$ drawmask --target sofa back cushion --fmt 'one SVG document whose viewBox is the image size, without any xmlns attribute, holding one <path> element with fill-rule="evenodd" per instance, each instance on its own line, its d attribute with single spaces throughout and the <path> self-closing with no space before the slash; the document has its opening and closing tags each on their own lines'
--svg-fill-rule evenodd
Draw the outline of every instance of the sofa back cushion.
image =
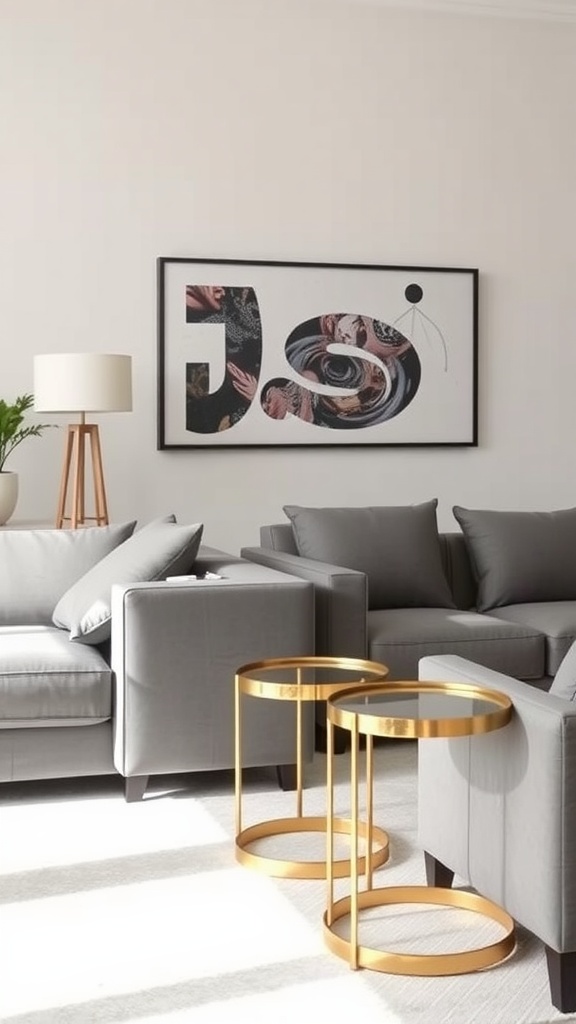
<svg viewBox="0 0 576 1024">
<path fill-rule="evenodd" d="M 61 597 L 53 611 L 54 625 L 70 630 L 70 639 L 89 644 L 100 644 L 111 638 L 111 592 L 113 584 L 126 584 L 164 579 L 170 574 L 179 575 L 190 571 L 197 554 L 203 530 L 202 524 L 183 526 L 161 520 L 157 520 L 138 531 L 123 545 L 109 554 L 83 576 Z"/>
<path fill-rule="evenodd" d="M 465 610 L 476 610 L 477 588 L 464 536 L 461 531 L 439 533 L 443 568 L 451 590 L 457 608 Z"/>
<path fill-rule="evenodd" d="M 576 560 L 571 556 L 576 547 L 576 508 L 549 512 L 473 510 L 454 505 L 454 514 L 463 531 L 478 586 L 477 607 L 480 612 L 512 604 L 552 601 L 576 600 Z"/>
<path fill-rule="evenodd" d="M 69 587 L 93 566 L 131 536 L 135 526 L 135 521 L 127 523 L 73 530 L 61 529 L 12 530 L 8 527 L 0 532 L 0 625 L 50 625 L 55 604 Z"/>
<path fill-rule="evenodd" d="M 576 642 L 574 642 L 568 650 L 560 664 L 550 687 L 549 692 L 556 696 L 570 700 L 574 700 L 576 696 Z"/>
<path fill-rule="evenodd" d="M 433 500 L 419 505 L 348 508 L 306 508 L 285 505 L 284 510 L 292 523 L 298 553 L 302 556 L 363 572 L 368 578 L 369 609 L 413 607 L 456 607 L 443 569 L 436 517 L 437 500 Z"/>
<path fill-rule="evenodd" d="M 291 554 L 298 555 L 298 549 L 296 543 L 292 526 L 290 523 L 277 523 L 260 526 L 260 543 L 262 547 L 272 550 Z"/>
</svg>

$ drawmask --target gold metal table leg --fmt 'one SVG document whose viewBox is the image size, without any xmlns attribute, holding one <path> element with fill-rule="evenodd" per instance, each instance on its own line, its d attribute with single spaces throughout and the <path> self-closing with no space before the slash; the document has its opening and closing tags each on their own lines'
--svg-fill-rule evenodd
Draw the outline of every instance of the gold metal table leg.
<svg viewBox="0 0 576 1024">
<path fill-rule="evenodd" d="M 244 829 L 242 811 L 242 694 L 240 674 L 235 677 L 235 834 L 236 858 L 242 864 L 273 876 L 306 879 L 328 879 L 327 864 L 331 866 L 330 887 L 334 878 L 348 877 L 352 869 L 359 873 L 371 872 L 387 861 L 389 854 L 388 834 L 370 821 L 370 825 L 360 820 L 357 813 L 349 818 L 334 817 L 333 809 L 333 729 L 330 739 L 332 753 L 327 755 L 327 800 L 331 809 L 323 816 L 304 816 L 303 811 L 303 726 L 302 669 L 296 668 L 296 767 L 297 775 L 296 798 L 296 816 L 258 822 Z M 301 832 L 322 832 L 328 835 L 329 850 L 326 861 L 297 860 L 266 856 L 251 849 L 252 844 L 262 839 Z M 349 858 L 335 860 L 333 854 L 334 833 L 350 836 L 353 861 Z M 358 856 L 358 837 L 364 839 L 365 855 Z"/>
<path fill-rule="evenodd" d="M 496 904 L 482 896 L 468 891 L 426 886 L 409 886 L 373 888 L 372 864 L 369 859 L 361 865 L 358 855 L 359 811 L 358 787 L 359 733 L 358 716 L 354 715 L 348 727 L 351 739 L 350 772 L 351 839 L 350 894 L 334 902 L 333 874 L 332 869 L 333 848 L 331 842 L 327 848 L 328 903 L 323 919 L 324 938 L 329 949 L 350 964 L 351 969 L 365 968 L 392 974 L 426 976 L 456 975 L 487 968 L 500 962 L 511 954 L 515 947 L 515 924 L 510 915 Z M 395 904 L 435 905 L 471 911 L 492 919 L 503 927 L 504 933 L 497 941 L 483 946 L 454 953 L 430 954 L 412 954 L 391 952 L 363 945 L 359 941 L 359 914 L 361 910 Z M 370 834 L 373 815 L 373 737 L 369 732 L 366 736 L 366 833 Z M 333 723 L 328 717 L 329 795 L 332 789 Z M 336 932 L 335 922 L 349 916 L 349 939 Z M 365 869 L 367 888 L 360 892 L 359 877 Z M 327 812 L 333 821 L 333 803 L 330 795 Z"/>
</svg>

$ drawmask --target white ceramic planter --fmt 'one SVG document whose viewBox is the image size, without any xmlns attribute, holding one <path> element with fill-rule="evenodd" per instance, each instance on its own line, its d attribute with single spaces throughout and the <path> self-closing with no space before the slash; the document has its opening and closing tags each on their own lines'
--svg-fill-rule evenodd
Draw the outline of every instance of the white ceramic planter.
<svg viewBox="0 0 576 1024">
<path fill-rule="evenodd" d="M 15 509 L 18 496 L 18 474 L 4 471 L 0 473 L 0 526 L 4 525 L 11 517 Z"/>
</svg>

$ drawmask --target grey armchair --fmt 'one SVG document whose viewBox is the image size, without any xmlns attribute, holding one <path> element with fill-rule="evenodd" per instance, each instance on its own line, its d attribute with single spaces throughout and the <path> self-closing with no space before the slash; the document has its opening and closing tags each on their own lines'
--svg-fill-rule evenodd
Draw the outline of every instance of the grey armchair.
<svg viewBox="0 0 576 1024">
<path fill-rule="evenodd" d="M 565 1013 L 576 1009 L 576 703 L 539 690 L 517 680 L 453 655 L 421 658 L 418 678 L 430 681 L 457 681 L 478 684 L 507 693 L 514 705 L 512 722 L 504 729 L 482 736 L 445 740 L 419 740 L 419 841 L 425 853 L 428 884 L 450 886 L 455 874 L 484 896 L 501 905 L 515 920 L 542 940 L 546 948 L 552 1004 Z"/>
</svg>

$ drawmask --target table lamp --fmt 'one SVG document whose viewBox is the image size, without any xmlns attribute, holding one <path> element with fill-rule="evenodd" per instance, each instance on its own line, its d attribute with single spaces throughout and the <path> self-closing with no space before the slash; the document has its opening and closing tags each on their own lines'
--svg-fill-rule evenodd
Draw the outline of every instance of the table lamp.
<svg viewBox="0 0 576 1024">
<path fill-rule="evenodd" d="M 80 422 L 68 425 L 56 521 L 56 527 L 61 529 L 66 521 L 73 528 L 85 525 L 87 520 L 95 522 L 98 526 L 109 524 L 98 424 L 85 422 L 87 412 L 109 412 L 132 411 L 131 357 L 126 355 L 67 353 L 34 356 L 34 411 L 58 413 L 69 412 L 79 413 Z M 86 447 L 88 438 L 93 472 L 95 515 L 85 516 L 85 501 Z M 70 515 L 66 515 L 66 503 L 71 474 L 72 478 L 72 502 Z"/>
</svg>

